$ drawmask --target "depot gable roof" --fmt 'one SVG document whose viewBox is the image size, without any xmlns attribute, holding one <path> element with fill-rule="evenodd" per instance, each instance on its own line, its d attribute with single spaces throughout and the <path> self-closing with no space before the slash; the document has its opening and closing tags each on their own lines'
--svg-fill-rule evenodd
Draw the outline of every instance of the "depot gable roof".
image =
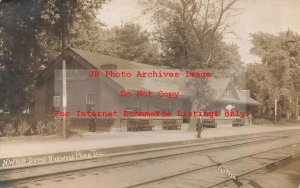
<svg viewBox="0 0 300 188">
<path fill-rule="evenodd" d="M 160 67 L 126 60 L 116 57 L 100 54 L 90 52 L 78 49 L 68 48 L 64 53 L 57 57 L 53 64 L 44 70 L 39 77 L 40 78 L 46 77 L 56 68 L 61 64 L 62 58 L 68 56 L 74 59 L 79 63 L 86 69 L 97 69 L 102 72 L 101 66 L 112 65 L 110 66 L 115 66 L 117 70 L 125 70 L 132 73 L 134 75 L 137 70 L 142 71 L 149 71 L 153 70 L 170 72 L 171 71 L 181 71 L 169 69 L 165 67 Z M 181 96 L 189 96 L 189 92 L 183 79 L 177 79 L 168 77 L 166 78 L 131 78 L 109 78 L 121 87 L 126 90 L 139 90 L 157 92 L 162 90 L 165 91 L 179 91 Z M 209 78 L 210 85 L 215 92 L 217 100 L 221 102 L 248 103 L 254 105 L 258 105 L 259 103 L 250 97 L 245 95 L 240 91 L 233 86 L 230 78 L 220 78 L 222 79 Z M 229 88 L 231 89 L 235 97 L 233 98 L 227 98 L 224 96 L 225 90 Z"/>
</svg>

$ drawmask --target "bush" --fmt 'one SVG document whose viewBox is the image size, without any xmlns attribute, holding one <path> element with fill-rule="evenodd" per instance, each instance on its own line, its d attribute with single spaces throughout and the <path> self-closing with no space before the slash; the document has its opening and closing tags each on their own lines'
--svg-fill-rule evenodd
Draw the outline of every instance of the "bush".
<svg viewBox="0 0 300 188">
<path fill-rule="evenodd" d="M 63 121 L 61 119 L 57 119 L 56 121 L 55 119 L 55 123 L 54 126 L 55 124 L 54 131 L 55 129 L 55 134 L 62 135 L 63 131 Z"/>
<path fill-rule="evenodd" d="M 3 131 L 4 135 L 10 137 L 11 136 L 15 136 L 16 134 L 16 129 L 13 124 L 9 123 L 7 123 L 4 127 Z"/>
<path fill-rule="evenodd" d="M 51 120 L 47 122 L 38 121 L 36 126 L 37 132 L 40 135 L 49 135 L 56 134 L 61 135 L 62 133 L 62 120 L 58 119 L 59 120 Z"/>
<path fill-rule="evenodd" d="M 50 134 L 55 134 L 54 127 L 55 129 L 55 124 L 53 120 L 51 120 L 47 122 L 46 125 L 47 134 L 52 135 Z"/>
<path fill-rule="evenodd" d="M 54 120 L 48 121 L 46 126 L 47 128 L 48 134 L 56 134 L 61 135 L 62 133 L 62 129 L 63 123 L 61 119 L 58 119 Z"/>
<path fill-rule="evenodd" d="M 36 125 L 36 129 L 38 134 L 41 135 L 42 135 L 46 134 L 47 130 L 46 128 L 46 124 L 42 121 L 39 120 Z"/>
<path fill-rule="evenodd" d="M 36 134 L 41 135 L 50 135 L 55 134 L 62 135 L 63 125 L 62 119 L 59 119 L 47 121 L 36 121 L 33 116 L 24 115 L 20 115 L 16 116 L 8 115 L 9 116 L 4 116 L 0 117 L 0 136 L 16 136 L 21 135 L 23 136 Z"/>
<path fill-rule="evenodd" d="M 17 132 L 15 126 L 16 118 L 10 115 L 2 115 L 0 118 L 0 136 L 13 136 L 17 135 Z"/>
<path fill-rule="evenodd" d="M 32 127 L 31 124 L 30 124 L 25 120 L 21 120 L 18 125 L 18 130 L 19 134 L 23 136 L 28 135 L 29 135 Z"/>
<path fill-rule="evenodd" d="M 30 135 L 34 134 L 34 130 L 36 122 L 33 116 L 25 114 L 27 115 L 21 114 L 23 115 L 4 115 L 0 116 L 0 136 L 15 136 L 22 135 L 22 136 L 26 135 Z M 15 133 L 13 135 L 12 132 L 14 129 Z M 11 125 L 6 125 L 9 124 Z M 6 129 L 5 131 L 3 130 Z M 5 135 L 8 134 L 10 135 Z"/>
<path fill-rule="evenodd" d="M 36 119 L 31 115 L 25 115 L 20 118 L 26 120 L 26 121 L 30 127 L 30 129 L 27 134 L 28 135 L 32 135 L 36 134 Z"/>
<path fill-rule="evenodd" d="M 0 137 L 3 136 L 4 136 L 4 131 L 3 133 L 4 128 L 4 124 L 5 125 L 3 120 L 0 116 Z"/>
</svg>

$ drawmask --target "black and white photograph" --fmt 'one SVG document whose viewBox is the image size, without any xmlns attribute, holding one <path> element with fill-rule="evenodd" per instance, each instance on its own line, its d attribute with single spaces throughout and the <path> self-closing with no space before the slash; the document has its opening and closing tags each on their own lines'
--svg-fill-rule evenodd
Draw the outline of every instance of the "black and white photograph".
<svg viewBox="0 0 300 188">
<path fill-rule="evenodd" d="M 0 0 L 0 188 L 217 188 L 300 188 L 300 0 Z"/>
</svg>

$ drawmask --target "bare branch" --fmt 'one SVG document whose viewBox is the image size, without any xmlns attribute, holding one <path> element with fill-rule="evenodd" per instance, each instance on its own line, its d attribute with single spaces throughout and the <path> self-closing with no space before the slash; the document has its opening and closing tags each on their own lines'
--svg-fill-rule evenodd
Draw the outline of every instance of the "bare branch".
<svg viewBox="0 0 300 188">
<path fill-rule="evenodd" d="M 226 0 L 221 0 L 221 6 L 220 10 L 219 17 L 213 29 L 212 30 L 212 34 L 213 36 L 221 25 L 222 27 L 222 21 L 224 17 L 224 14 L 232 8 L 232 6 L 239 0 L 233 0 L 224 7 L 224 1 Z"/>
</svg>

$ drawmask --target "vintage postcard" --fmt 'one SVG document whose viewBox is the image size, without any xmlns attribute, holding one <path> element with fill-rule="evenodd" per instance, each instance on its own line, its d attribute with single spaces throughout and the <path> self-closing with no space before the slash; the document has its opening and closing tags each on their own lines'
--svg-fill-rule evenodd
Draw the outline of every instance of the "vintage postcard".
<svg viewBox="0 0 300 188">
<path fill-rule="evenodd" d="M 300 188 L 300 15 L 300 0 L 63 0 L 0 0 L 0 187 L 25 188 L 184 188 L 208 187 L 281 188 Z"/>
</svg>

